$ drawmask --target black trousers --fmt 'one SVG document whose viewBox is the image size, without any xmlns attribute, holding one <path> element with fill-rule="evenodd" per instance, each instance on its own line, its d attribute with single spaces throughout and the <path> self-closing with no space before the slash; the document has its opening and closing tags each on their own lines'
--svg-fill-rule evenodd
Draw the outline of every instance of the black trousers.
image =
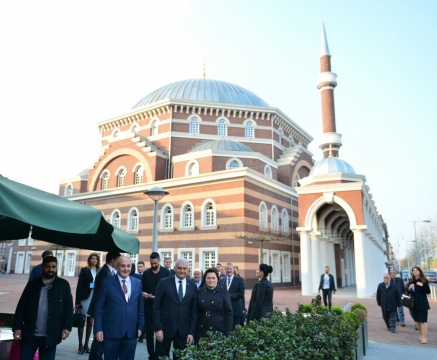
<svg viewBox="0 0 437 360">
<path fill-rule="evenodd" d="M 91 345 L 89 357 L 89 360 L 102 360 L 103 358 L 103 342 L 100 342 L 98 341 L 94 338 Z"/>
<path fill-rule="evenodd" d="M 171 345 L 173 341 L 173 346 L 174 350 L 177 349 L 184 349 L 186 346 L 187 341 L 187 337 L 181 337 L 178 331 L 173 338 L 169 338 L 165 337 L 165 329 L 163 330 L 164 334 L 164 338 L 162 342 L 156 342 L 155 356 L 158 360 L 161 356 L 165 356 L 169 357 Z M 178 358 L 174 353 L 173 356 L 173 360 L 178 360 Z"/>
<path fill-rule="evenodd" d="M 20 345 L 20 359 L 33 359 L 35 354 L 36 350 L 39 349 L 39 359 L 44 360 L 54 360 L 56 352 L 56 345 L 48 348 L 47 349 L 45 345 L 46 341 L 46 336 L 31 336 L 30 338 L 26 338 L 21 340 Z"/>
<path fill-rule="evenodd" d="M 330 310 L 332 306 L 332 291 L 329 289 L 322 289 L 323 297 L 323 299 L 324 305 L 329 307 Z"/>
<path fill-rule="evenodd" d="M 144 314 L 145 318 L 145 329 L 144 333 L 145 335 L 148 354 L 149 356 L 149 360 L 155 360 L 155 343 L 154 336 L 153 317 L 153 313 L 146 313 Z"/>
</svg>

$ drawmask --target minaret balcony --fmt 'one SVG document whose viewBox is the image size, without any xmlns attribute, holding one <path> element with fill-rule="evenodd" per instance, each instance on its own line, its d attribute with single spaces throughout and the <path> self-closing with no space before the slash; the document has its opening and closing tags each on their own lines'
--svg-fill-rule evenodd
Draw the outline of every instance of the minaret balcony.
<svg viewBox="0 0 437 360">
<path fill-rule="evenodd" d="M 317 75 L 317 88 L 319 89 L 325 84 L 332 85 L 330 86 L 335 87 L 337 84 L 337 74 L 336 74 L 332 72 L 324 72 Z"/>
</svg>

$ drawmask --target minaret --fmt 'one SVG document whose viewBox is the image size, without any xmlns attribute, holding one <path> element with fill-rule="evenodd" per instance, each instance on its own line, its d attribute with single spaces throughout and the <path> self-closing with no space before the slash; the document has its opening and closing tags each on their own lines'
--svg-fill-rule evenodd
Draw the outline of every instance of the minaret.
<svg viewBox="0 0 437 360">
<path fill-rule="evenodd" d="M 336 133 L 336 130 L 334 96 L 334 90 L 337 85 L 337 75 L 331 71 L 331 56 L 329 50 L 324 24 L 322 23 L 321 45 L 320 62 L 320 69 L 321 73 L 317 76 L 317 87 L 321 93 L 323 127 L 323 134 L 321 137 L 319 146 L 322 150 L 325 158 L 328 157 L 338 157 L 339 148 L 341 147 L 341 134 Z"/>
</svg>

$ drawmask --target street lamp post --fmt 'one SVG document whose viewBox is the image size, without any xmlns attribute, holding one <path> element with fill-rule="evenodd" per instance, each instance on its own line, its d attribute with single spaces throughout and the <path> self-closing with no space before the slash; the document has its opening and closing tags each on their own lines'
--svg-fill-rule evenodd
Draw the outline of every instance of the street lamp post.
<svg viewBox="0 0 437 360">
<path fill-rule="evenodd" d="M 415 234 L 416 250 L 416 266 L 420 266 L 418 252 L 418 245 L 416 229 L 416 222 L 430 223 L 432 221 L 428 220 L 424 220 L 420 221 L 414 221 L 414 230 Z"/>
<path fill-rule="evenodd" d="M 407 255 L 407 265 L 409 273 L 410 275 L 410 265 L 409 260 L 408 247 L 408 243 L 411 242 L 416 242 L 416 240 L 412 240 L 410 241 L 406 241 Z"/>
<path fill-rule="evenodd" d="M 153 226 L 152 249 L 152 252 L 157 252 L 158 250 L 158 220 L 157 222 L 158 214 L 158 201 L 162 199 L 165 195 L 169 194 L 169 193 L 160 187 L 156 186 L 144 192 L 144 194 L 148 195 L 150 199 L 154 201 L 154 205 Z"/>
</svg>

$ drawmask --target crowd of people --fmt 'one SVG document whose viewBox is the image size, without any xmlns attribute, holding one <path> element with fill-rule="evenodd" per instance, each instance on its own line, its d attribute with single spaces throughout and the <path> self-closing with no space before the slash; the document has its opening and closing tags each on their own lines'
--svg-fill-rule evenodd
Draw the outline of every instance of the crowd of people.
<svg viewBox="0 0 437 360">
<path fill-rule="evenodd" d="M 428 311 L 430 308 L 427 296 L 430 292 L 430 286 L 421 268 L 417 266 L 412 268 L 412 273 L 406 284 L 397 274 L 395 270 L 391 270 L 390 274 L 384 274 L 383 278 L 383 282 L 378 285 L 376 297 L 378 304 L 381 308 L 383 318 L 388 330 L 396 334 L 396 325 L 405 326 L 405 318 L 403 310 L 402 296 L 406 295 L 410 305 L 408 310 L 415 323 L 415 328 L 419 333 L 419 339 L 421 344 L 427 344 L 427 327 Z"/>
<path fill-rule="evenodd" d="M 255 273 L 258 280 L 253 288 L 248 310 L 246 308 L 244 279 L 240 276 L 238 267 L 230 262 L 223 265 L 219 263 L 204 272 L 197 268 L 191 271 L 188 260 L 179 257 L 172 268 L 172 259 L 164 258 L 162 267 L 159 253 L 153 252 L 149 255 L 150 268 L 146 269 L 145 263 L 141 260 L 135 266 L 130 259 L 117 252 L 108 252 L 103 266 L 98 253 L 92 252 L 87 258 L 87 266 L 81 269 L 78 280 L 74 306 L 69 282 L 56 276 L 57 260 L 50 250 L 42 254 L 42 263 L 34 268 L 17 306 L 13 326 L 13 338 L 20 342 L 21 359 L 32 359 L 37 349 L 41 360 L 55 359 L 56 346 L 70 335 L 74 316 L 78 314 L 86 320 L 78 329 L 78 354 L 89 353 L 89 360 L 102 359 L 134 359 L 137 342 L 143 342 L 145 337 L 149 359 L 158 359 L 162 356 L 169 356 L 172 344 L 174 349 L 184 349 L 187 345 L 196 344 L 210 332 L 227 335 L 237 326 L 243 326 L 251 321 L 260 320 L 273 311 L 273 287 L 268 278 L 274 268 L 265 264 L 260 264 Z M 89 347 L 91 331 L 94 335 L 94 340 Z"/>
</svg>

